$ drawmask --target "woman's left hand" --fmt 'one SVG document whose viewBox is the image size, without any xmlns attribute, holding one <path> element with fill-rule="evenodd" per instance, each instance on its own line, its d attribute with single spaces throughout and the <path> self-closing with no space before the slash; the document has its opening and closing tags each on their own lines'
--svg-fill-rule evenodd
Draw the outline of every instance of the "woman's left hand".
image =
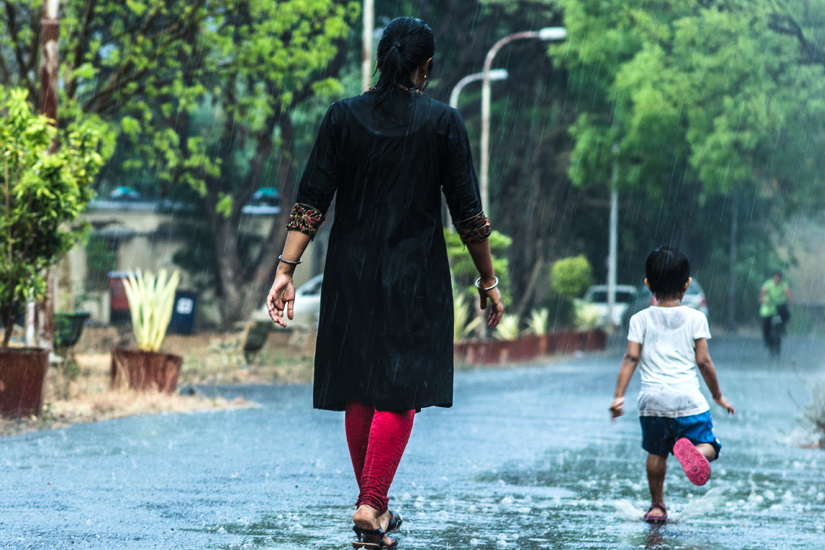
<svg viewBox="0 0 825 550">
<path fill-rule="evenodd" d="M 487 310 L 487 300 L 489 299 L 491 303 L 490 310 L 488 316 L 488 321 L 487 326 L 494 329 L 500 322 L 503 315 L 504 311 L 501 295 L 497 287 L 485 291 L 483 287 L 479 288 L 480 306 L 482 310 Z"/>
<path fill-rule="evenodd" d="M 276 323 L 283 327 L 287 326 L 284 319 L 284 310 L 286 309 L 287 316 L 289 320 L 293 320 L 293 310 L 295 295 L 295 289 L 292 275 L 279 272 L 276 276 L 266 301 L 268 311 L 272 320 Z"/>
</svg>

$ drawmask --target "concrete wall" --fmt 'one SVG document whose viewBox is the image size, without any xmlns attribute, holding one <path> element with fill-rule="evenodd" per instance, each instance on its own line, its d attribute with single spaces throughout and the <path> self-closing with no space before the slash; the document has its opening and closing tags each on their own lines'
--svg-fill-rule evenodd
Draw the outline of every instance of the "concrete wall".
<svg viewBox="0 0 825 550">
<path fill-rule="evenodd" d="M 164 212 L 158 212 L 154 203 L 92 203 L 82 218 L 94 226 L 93 234 L 116 240 L 117 245 L 113 262 L 114 271 L 131 271 L 138 269 L 155 273 L 164 268 L 170 271 L 179 270 L 181 275 L 180 289 L 189 289 L 193 275 L 172 262 L 174 254 L 189 245 L 189 239 L 176 229 L 181 225 L 182 216 Z M 86 250 L 82 245 L 77 245 L 68 256 L 68 267 L 75 310 L 89 311 L 94 321 L 108 325 L 110 304 L 108 290 L 89 291 L 86 284 L 88 276 Z M 210 290 L 199 296 L 196 326 L 204 328 L 217 326 L 220 321 L 218 298 Z M 317 265 L 324 257 L 313 251 L 313 242 L 303 256 L 304 262 L 295 274 L 295 282 L 298 287 L 322 269 Z M 266 237 L 275 219 L 273 215 L 243 215 L 240 230 Z M 192 223 L 192 218 L 187 216 L 186 221 Z M 263 306 L 265 296 L 260 297 Z"/>
</svg>

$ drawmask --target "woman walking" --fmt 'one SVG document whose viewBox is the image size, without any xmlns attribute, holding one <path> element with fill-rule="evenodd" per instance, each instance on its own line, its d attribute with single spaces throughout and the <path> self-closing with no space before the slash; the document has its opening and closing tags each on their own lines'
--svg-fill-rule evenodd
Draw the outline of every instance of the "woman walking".
<svg viewBox="0 0 825 550">
<path fill-rule="evenodd" d="M 273 321 L 286 327 L 285 315 L 291 320 L 295 291 L 291 275 L 322 221 L 335 194 L 336 202 L 324 274 L 315 362 L 314 407 L 345 412 L 346 435 L 359 492 L 354 516 L 355 548 L 394 547 L 398 541 L 386 535 L 400 526 L 401 518 L 387 508 L 387 494 L 411 432 L 415 412 L 429 406 L 452 406 L 453 380 L 453 308 L 450 273 L 442 230 L 441 193 L 446 197 L 451 217 L 481 276 L 477 282 L 482 309 L 491 301 L 487 326 L 497 326 L 504 311 L 488 245 L 490 225 L 482 209 L 468 141 L 462 120 L 454 109 L 421 95 L 433 66 L 434 40 L 431 28 L 416 18 L 396 18 L 385 28 L 377 50 L 379 81 L 371 91 L 333 104 L 326 114 L 299 186 L 297 201 L 291 213 L 286 243 L 267 303 Z"/>
</svg>

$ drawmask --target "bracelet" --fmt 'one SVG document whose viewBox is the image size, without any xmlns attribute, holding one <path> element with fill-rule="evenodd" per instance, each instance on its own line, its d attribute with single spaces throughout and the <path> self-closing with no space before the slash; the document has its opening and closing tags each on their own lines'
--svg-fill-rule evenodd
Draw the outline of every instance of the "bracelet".
<svg viewBox="0 0 825 550">
<path fill-rule="evenodd" d="M 279 261 L 287 264 L 296 266 L 303 262 L 301 258 L 297 261 L 293 261 L 287 260 L 282 257 L 282 255 L 279 255 L 278 260 L 279 258 Z"/>
<path fill-rule="evenodd" d="M 488 291 L 493 289 L 497 287 L 499 283 L 499 278 L 494 276 L 495 282 L 491 287 L 486 288 L 479 287 L 481 280 L 480 276 L 476 281 L 475 283 L 475 287 L 480 290 Z"/>
</svg>

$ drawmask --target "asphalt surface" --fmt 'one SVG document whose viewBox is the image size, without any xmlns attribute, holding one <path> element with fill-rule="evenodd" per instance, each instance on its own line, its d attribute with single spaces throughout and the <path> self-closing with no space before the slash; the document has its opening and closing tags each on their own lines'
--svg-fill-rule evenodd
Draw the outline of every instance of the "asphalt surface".
<svg viewBox="0 0 825 550">
<path fill-rule="evenodd" d="M 724 391 L 739 411 L 731 418 L 713 404 L 712 414 L 723 449 L 708 486 L 692 487 L 672 458 L 666 484 L 666 502 L 677 521 L 661 528 L 647 526 L 639 519 L 648 502 L 640 429 L 633 408 L 639 375 L 630 387 L 628 414 L 612 426 L 608 413 L 620 352 L 576 358 L 545 366 L 463 372 L 456 376 L 455 406 L 451 409 L 427 409 L 417 416 L 412 437 L 391 492 L 391 504 L 406 518 L 399 537 L 401 549 L 523 548 L 594 549 L 736 549 L 825 548 L 825 453 L 799 447 L 806 439 L 801 408 L 812 400 L 808 384 L 825 383 L 825 341 L 790 339 L 779 362 L 770 359 L 756 339 L 714 340 L 710 345 Z M 0 439 L 0 548 L 145 549 L 225 549 L 242 548 L 317 549 L 350 548 L 352 503 L 357 496 L 343 431 L 343 414 L 312 410 L 309 385 L 225 387 L 216 389 L 229 398 L 240 395 L 263 405 L 255 409 L 131 418 Z"/>
</svg>

